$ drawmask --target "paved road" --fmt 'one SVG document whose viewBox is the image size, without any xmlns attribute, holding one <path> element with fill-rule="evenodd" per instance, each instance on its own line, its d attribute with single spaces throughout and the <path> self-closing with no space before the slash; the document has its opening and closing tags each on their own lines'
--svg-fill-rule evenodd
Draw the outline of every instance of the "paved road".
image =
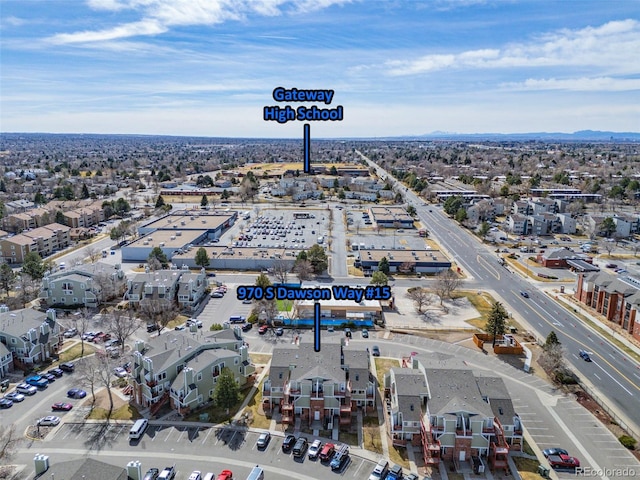
<svg viewBox="0 0 640 480">
<path fill-rule="evenodd" d="M 640 365 L 620 351 L 606 339 L 596 335 L 576 317 L 559 307 L 533 284 L 498 264 L 496 255 L 469 233 L 450 220 L 440 208 L 424 205 L 422 200 L 410 191 L 403 191 L 407 202 L 416 206 L 418 216 L 431 233 L 464 270 L 474 278 L 475 283 L 494 291 L 510 310 L 527 323 L 541 338 L 545 338 L 551 330 L 555 331 L 566 352 L 565 359 L 583 380 L 595 387 L 608 404 L 616 409 L 624 421 L 636 432 L 640 433 L 640 411 L 638 399 L 640 392 Z M 589 363 L 582 361 L 577 355 L 580 348 L 590 352 L 593 362 Z M 393 179 L 387 172 L 361 154 L 380 175 Z M 521 290 L 529 292 L 530 298 L 526 299 L 520 295 Z"/>
</svg>

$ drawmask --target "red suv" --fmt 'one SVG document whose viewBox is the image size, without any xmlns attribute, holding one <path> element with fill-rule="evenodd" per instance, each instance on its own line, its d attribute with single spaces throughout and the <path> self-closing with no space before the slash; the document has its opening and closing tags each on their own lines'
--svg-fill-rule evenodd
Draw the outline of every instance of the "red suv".
<svg viewBox="0 0 640 480">
<path fill-rule="evenodd" d="M 263 325 L 259 327 L 258 332 L 260 334 L 265 334 L 267 332 L 268 328 L 268 326 L 267 325 Z"/>
</svg>

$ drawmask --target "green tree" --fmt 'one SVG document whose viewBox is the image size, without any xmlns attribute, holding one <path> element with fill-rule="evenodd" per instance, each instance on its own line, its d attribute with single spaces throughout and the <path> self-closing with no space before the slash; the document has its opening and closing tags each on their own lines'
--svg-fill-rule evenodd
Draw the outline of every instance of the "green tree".
<svg viewBox="0 0 640 480">
<path fill-rule="evenodd" d="M 388 285 L 388 278 L 386 274 L 384 272 L 380 271 L 374 271 L 371 278 L 370 284 L 376 285 L 380 285 L 384 286 Z"/>
<path fill-rule="evenodd" d="M 378 271 L 382 272 L 385 276 L 389 274 L 390 270 L 390 267 L 389 262 L 386 256 L 381 258 L 378 265 Z"/>
<path fill-rule="evenodd" d="M 417 214 L 416 209 L 413 205 L 409 205 L 406 209 L 407 213 L 411 216 L 413 217 Z"/>
<path fill-rule="evenodd" d="M 160 247 L 154 247 L 150 253 L 148 257 L 147 262 L 149 263 L 155 260 L 155 261 L 159 262 L 162 268 L 168 268 L 169 261 L 167 257 Z"/>
<path fill-rule="evenodd" d="M 256 286 L 263 288 L 269 287 L 273 284 L 267 275 L 263 273 L 261 273 L 256 279 Z"/>
<path fill-rule="evenodd" d="M 328 259 L 325 251 L 320 245 L 314 244 L 307 252 L 307 258 L 312 265 L 314 273 L 320 274 L 327 270 L 328 266 Z"/>
<path fill-rule="evenodd" d="M 162 196 L 160 195 L 159 195 L 156 202 L 155 207 L 156 208 L 160 208 L 164 206 L 165 206 L 165 202 Z"/>
<path fill-rule="evenodd" d="M 28 275 L 36 280 L 41 280 L 46 272 L 46 267 L 44 264 L 42 259 L 38 253 L 34 252 L 30 252 L 25 256 L 22 268 L 22 272 Z"/>
<path fill-rule="evenodd" d="M 47 200 L 44 194 L 43 195 L 41 191 L 39 191 L 35 194 L 34 199 L 34 204 L 39 205 L 43 205 L 47 203 Z"/>
<path fill-rule="evenodd" d="M 4 290 L 7 297 L 16 280 L 16 276 L 11 267 L 8 264 L 4 263 L 0 267 L 0 289 Z"/>
<path fill-rule="evenodd" d="M 224 189 L 221 195 L 221 198 L 224 200 L 228 199 L 230 196 L 229 192 L 226 190 L 228 189 Z"/>
<path fill-rule="evenodd" d="M 462 208 L 459 208 L 455 214 L 455 220 L 461 223 L 465 222 L 467 220 L 468 216 L 466 209 Z"/>
<path fill-rule="evenodd" d="M 330 167 L 329 175 L 336 176 L 338 175 L 338 172 L 336 167 L 334 166 L 336 165 L 332 165 L 331 169 Z"/>
<path fill-rule="evenodd" d="M 602 222 L 601 227 L 602 229 L 605 233 L 607 237 L 610 237 L 612 233 L 616 231 L 616 224 L 613 218 L 611 217 L 606 217 Z"/>
<path fill-rule="evenodd" d="M 483 221 L 479 228 L 478 232 L 481 238 L 484 240 L 486 236 L 489 232 L 491 227 L 490 226 L 488 222 L 484 221 Z"/>
<path fill-rule="evenodd" d="M 56 223 L 58 223 L 64 225 L 66 224 L 66 221 L 64 213 L 60 210 L 59 209 L 56 213 L 55 218 Z"/>
<path fill-rule="evenodd" d="M 342 200 L 346 198 L 346 197 L 345 193 L 343 189 L 340 189 L 338 192 L 337 197 L 338 195 L 338 199 Z"/>
<path fill-rule="evenodd" d="M 543 347 L 546 350 L 554 346 L 559 345 L 560 345 L 560 343 L 555 332 L 553 330 L 547 335 L 545 343 Z"/>
<path fill-rule="evenodd" d="M 82 189 L 81 192 L 81 197 L 82 199 L 86 199 L 90 197 L 90 193 L 88 188 L 86 184 L 83 183 Z"/>
<path fill-rule="evenodd" d="M 239 400 L 239 387 L 235 379 L 232 371 L 228 368 L 224 367 L 217 379 L 216 386 L 214 392 L 214 402 L 220 407 L 226 409 L 227 414 L 229 414 L 229 410 L 236 405 Z"/>
<path fill-rule="evenodd" d="M 201 205 L 202 207 L 206 207 L 208 206 L 208 202 L 207 195 L 205 194 L 203 194 L 201 201 Z"/>
<path fill-rule="evenodd" d="M 510 192 L 509 186 L 506 184 L 502 186 L 499 193 L 500 193 L 500 196 L 505 197 L 505 198 L 509 196 Z"/>
<path fill-rule="evenodd" d="M 463 207 L 463 198 L 460 196 L 450 196 L 445 202 L 443 207 L 445 212 L 446 213 L 451 216 L 455 215 L 459 209 Z"/>
<path fill-rule="evenodd" d="M 495 346 L 497 336 L 503 335 L 506 331 L 506 320 L 508 315 L 502 304 L 496 301 L 493 305 L 488 317 L 485 330 L 493 336 L 493 346 Z"/>
<path fill-rule="evenodd" d="M 195 257 L 195 264 L 202 267 L 207 267 L 210 263 L 210 259 L 205 248 L 201 247 L 197 250 Z"/>
</svg>

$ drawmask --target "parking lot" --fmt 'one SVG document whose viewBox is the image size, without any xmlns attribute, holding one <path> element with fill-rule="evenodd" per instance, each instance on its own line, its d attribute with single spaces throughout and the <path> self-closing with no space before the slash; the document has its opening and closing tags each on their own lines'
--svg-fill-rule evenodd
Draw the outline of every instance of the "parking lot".
<svg viewBox="0 0 640 480">
<path fill-rule="evenodd" d="M 329 222 L 326 210 L 302 209 L 298 210 L 262 209 L 259 213 L 251 212 L 248 218 L 241 216 L 239 221 L 221 238 L 220 243 L 234 247 L 281 248 L 298 250 L 307 249 L 317 243 L 323 244 L 327 241 L 326 234 L 329 228 Z"/>
<path fill-rule="evenodd" d="M 350 459 L 341 472 L 333 472 L 328 465 L 306 457 L 294 459 L 293 454 L 282 452 L 283 435 L 273 433 L 267 448 L 258 449 L 256 443 L 260 432 L 232 426 L 190 425 L 173 426 L 160 422 L 152 422 L 140 440 L 129 440 L 128 434 L 131 424 L 66 423 L 54 430 L 47 439 L 48 444 L 63 443 L 68 448 L 83 448 L 95 452 L 104 450 L 113 451 L 129 451 L 128 457 L 132 459 L 141 454 L 144 470 L 153 467 L 161 469 L 168 465 L 176 464 L 177 478 L 186 478 L 191 471 L 196 470 L 218 472 L 223 469 L 232 469 L 235 478 L 245 478 L 253 466 L 260 465 L 271 478 L 290 478 L 290 471 L 296 471 L 298 478 L 324 478 L 328 473 L 346 478 L 367 479 L 375 462 L 351 454 Z M 155 459 L 144 460 L 145 453 L 154 452 L 156 457 L 163 457 L 162 462 Z M 314 440 L 311 435 L 305 435 L 310 442 Z M 196 458 L 191 461 L 184 461 L 188 458 Z"/>
</svg>

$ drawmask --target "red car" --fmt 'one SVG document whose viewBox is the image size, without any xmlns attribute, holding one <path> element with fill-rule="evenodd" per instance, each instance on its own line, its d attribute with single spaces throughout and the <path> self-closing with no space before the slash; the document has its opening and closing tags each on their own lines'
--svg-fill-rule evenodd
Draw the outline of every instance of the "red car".
<svg viewBox="0 0 640 480">
<path fill-rule="evenodd" d="M 233 480 L 233 475 L 231 471 L 225 469 L 218 475 L 217 480 Z"/>
<path fill-rule="evenodd" d="M 69 403 L 59 402 L 52 405 L 52 411 L 68 411 L 72 409 L 73 405 Z"/>
<path fill-rule="evenodd" d="M 557 455 L 551 455 L 547 457 L 547 459 L 551 467 L 555 469 L 574 469 L 580 466 L 580 461 L 576 458 L 568 455 L 562 454 Z"/>
<path fill-rule="evenodd" d="M 263 325 L 259 327 L 258 332 L 260 334 L 265 334 L 268 330 L 269 327 L 267 325 Z"/>
</svg>

